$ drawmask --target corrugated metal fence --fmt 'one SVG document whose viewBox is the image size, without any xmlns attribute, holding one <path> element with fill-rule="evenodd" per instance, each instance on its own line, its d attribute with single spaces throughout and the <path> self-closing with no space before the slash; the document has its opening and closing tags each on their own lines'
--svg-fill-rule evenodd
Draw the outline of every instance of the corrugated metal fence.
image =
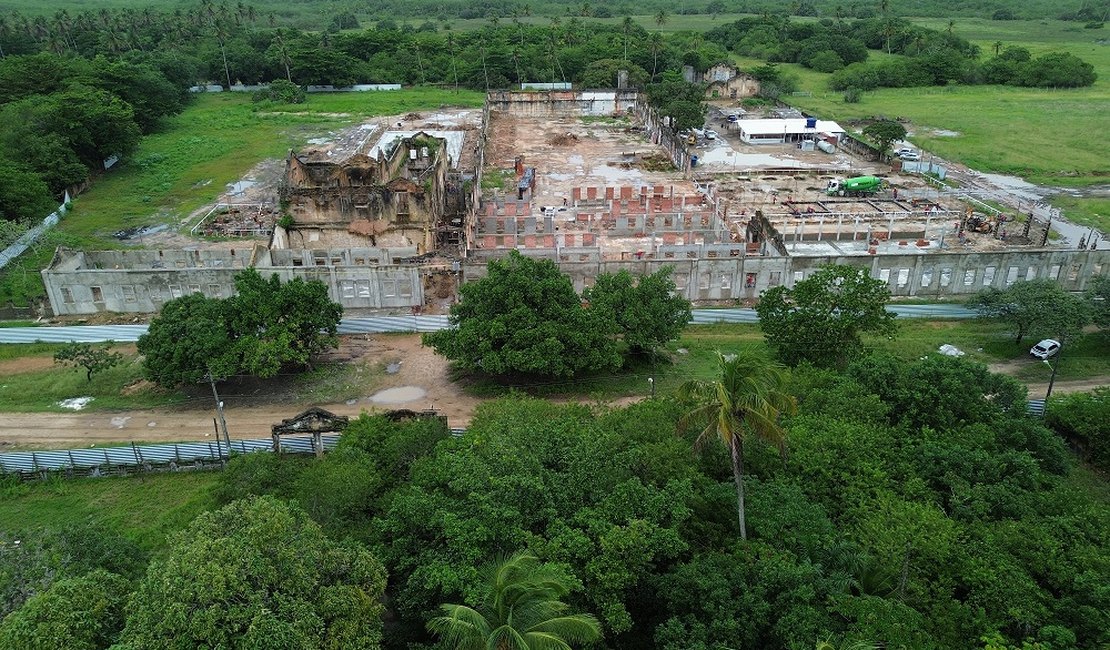
<svg viewBox="0 0 1110 650">
<path fill-rule="evenodd" d="M 220 440 L 207 442 L 137 445 L 97 448 L 14 452 L 0 454 L 0 475 L 14 475 L 24 480 L 44 479 L 57 476 L 69 478 L 113 476 L 123 476 L 146 472 L 185 471 L 211 469 L 221 469 L 229 456 L 229 447 Z M 272 452 L 272 438 L 231 440 L 230 456 L 258 452 Z M 283 437 L 280 443 L 282 453 L 303 454 L 315 454 L 311 437 Z M 334 449 L 338 443 L 340 434 L 326 434 L 321 436 L 322 447 L 326 451 Z M 452 436 L 459 437 L 465 433 L 465 428 L 454 427 L 449 430 Z"/>
<path fill-rule="evenodd" d="M 220 441 L 126 446 L 82 449 L 13 452 L 0 454 L 0 473 L 16 475 L 24 479 L 40 479 L 59 475 L 67 477 L 90 477 L 120 475 L 151 471 L 173 471 L 220 468 L 229 455 L 228 446 Z M 231 440 L 230 454 L 272 451 L 272 438 Z M 314 453 L 311 437 L 282 438 L 281 447 L 284 453 Z M 322 435 L 322 445 L 325 450 L 333 449 L 339 440 L 339 434 Z"/>
</svg>

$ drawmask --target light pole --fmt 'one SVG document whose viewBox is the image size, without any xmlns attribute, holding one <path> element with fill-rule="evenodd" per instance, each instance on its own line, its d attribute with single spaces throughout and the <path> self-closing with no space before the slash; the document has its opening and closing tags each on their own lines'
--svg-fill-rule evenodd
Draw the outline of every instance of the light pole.
<svg viewBox="0 0 1110 650">
<path fill-rule="evenodd" d="M 655 381 L 654 377 L 649 377 L 648 380 L 649 383 L 651 388 L 651 399 L 655 399 Z"/>
</svg>

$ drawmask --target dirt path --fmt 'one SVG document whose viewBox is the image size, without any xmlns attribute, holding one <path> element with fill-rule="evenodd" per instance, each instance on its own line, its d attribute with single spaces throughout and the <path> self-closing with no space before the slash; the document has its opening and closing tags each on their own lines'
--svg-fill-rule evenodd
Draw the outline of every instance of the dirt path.
<svg viewBox="0 0 1110 650">
<path fill-rule="evenodd" d="M 232 438 L 266 438 L 272 425 L 310 406 L 320 406 L 340 415 L 357 416 L 361 413 L 400 408 L 417 410 L 434 409 L 447 416 L 451 426 L 467 426 L 482 399 L 465 393 L 460 385 L 450 380 L 447 361 L 422 345 L 417 335 L 360 335 L 343 337 L 340 348 L 329 356 L 334 360 L 369 364 L 388 369 L 384 374 L 374 373 L 359 387 L 360 397 L 337 403 L 285 402 L 251 396 L 229 396 L 225 398 L 228 427 Z M 161 409 L 118 412 L 88 411 L 69 413 L 0 413 L 0 450 L 65 448 L 133 442 L 173 442 L 211 439 L 214 434 L 215 409 L 202 402 L 205 406 L 195 409 Z M 0 362 L 0 374 L 11 374 L 47 368 L 53 364 L 51 357 L 31 357 Z M 1110 383 L 1109 376 L 1073 381 L 1056 381 L 1053 391 L 1058 394 L 1087 390 Z M 399 389 L 415 399 L 391 402 L 374 401 L 373 397 L 388 389 Z M 1019 362 L 991 365 L 991 371 L 1014 374 L 1026 364 Z M 1047 383 L 1028 384 L 1031 396 L 1042 396 L 1047 389 Z M 643 398 L 627 397 L 611 401 L 612 406 L 624 406 Z"/>
</svg>

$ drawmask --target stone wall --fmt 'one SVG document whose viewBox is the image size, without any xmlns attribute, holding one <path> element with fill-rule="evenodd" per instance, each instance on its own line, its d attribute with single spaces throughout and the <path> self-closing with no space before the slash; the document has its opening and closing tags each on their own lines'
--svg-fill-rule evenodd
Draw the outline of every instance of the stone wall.
<svg viewBox="0 0 1110 650">
<path fill-rule="evenodd" d="M 637 105 L 639 94 L 634 90 L 600 90 L 596 91 L 551 91 L 545 92 L 491 91 L 487 96 L 487 105 L 490 111 L 503 112 L 513 115 L 528 116 L 595 115 L 601 116 L 629 112 Z"/>
</svg>

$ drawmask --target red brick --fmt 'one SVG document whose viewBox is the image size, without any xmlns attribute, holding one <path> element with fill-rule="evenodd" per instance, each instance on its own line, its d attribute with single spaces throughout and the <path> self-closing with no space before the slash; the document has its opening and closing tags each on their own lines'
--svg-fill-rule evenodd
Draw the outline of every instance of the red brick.
<svg viewBox="0 0 1110 650">
<path fill-rule="evenodd" d="M 598 187 L 587 187 L 587 200 L 596 200 L 598 193 Z"/>
</svg>

